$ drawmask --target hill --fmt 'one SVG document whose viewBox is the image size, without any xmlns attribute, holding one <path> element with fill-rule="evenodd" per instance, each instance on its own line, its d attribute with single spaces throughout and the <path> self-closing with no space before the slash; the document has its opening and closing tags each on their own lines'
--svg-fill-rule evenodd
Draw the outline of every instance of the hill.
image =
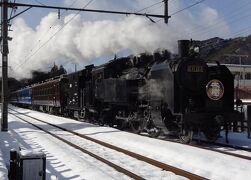
<svg viewBox="0 0 251 180">
<path fill-rule="evenodd" d="M 217 37 L 202 41 L 197 41 L 197 43 L 201 48 L 201 57 L 204 58 L 209 61 L 219 61 L 222 63 L 229 63 L 251 65 L 251 35 L 247 37 L 240 37 L 232 39 L 222 39 Z"/>
</svg>

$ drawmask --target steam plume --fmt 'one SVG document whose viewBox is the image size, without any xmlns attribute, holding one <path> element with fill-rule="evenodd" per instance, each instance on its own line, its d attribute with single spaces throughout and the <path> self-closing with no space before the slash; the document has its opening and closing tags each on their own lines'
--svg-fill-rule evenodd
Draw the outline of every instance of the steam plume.
<svg viewBox="0 0 251 180">
<path fill-rule="evenodd" d="M 151 52 L 159 48 L 163 49 L 167 49 L 172 52 L 176 52 L 176 41 L 179 39 L 190 39 L 191 29 L 198 23 L 205 26 L 219 17 L 218 13 L 213 9 L 206 7 L 201 12 L 201 17 L 194 16 L 188 12 L 183 14 L 172 17 L 172 21 L 167 25 L 162 23 L 152 23 L 146 17 L 130 16 L 121 18 L 114 20 L 104 20 L 90 21 L 81 19 L 81 15 L 71 14 L 59 20 L 57 13 L 51 13 L 42 19 L 40 23 L 35 30 L 31 28 L 26 24 L 25 20 L 21 18 L 17 18 L 14 22 L 12 27 L 13 31 L 10 35 L 13 39 L 10 43 L 10 50 L 9 63 L 14 71 L 10 71 L 10 75 L 20 78 L 29 77 L 31 70 L 47 70 L 50 65 L 54 62 L 62 64 L 69 62 L 76 62 L 82 64 L 90 64 L 93 59 L 104 56 L 110 56 L 121 51 L 128 50 L 132 53 Z M 223 20 L 224 27 L 216 30 L 212 34 L 208 33 L 206 35 L 194 34 L 192 38 L 194 39 L 210 37 L 216 31 L 218 36 L 226 35 L 229 31 L 228 27 Z"/>
</svg>

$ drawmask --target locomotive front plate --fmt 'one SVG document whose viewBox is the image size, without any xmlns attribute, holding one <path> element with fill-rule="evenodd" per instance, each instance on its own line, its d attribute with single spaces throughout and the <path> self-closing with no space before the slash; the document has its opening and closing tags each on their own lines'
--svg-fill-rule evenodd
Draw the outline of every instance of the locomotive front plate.
<svg viewBox="0 0 251 180">
<path fill-rule="evenodd" d="M 224 87 L 221 81 L 217 80 L 218 79 L 214 79 L 210 81 L 209 81 L 207 85 L 206 86 L 206 92 L 208 97 L 213 100 L 218 100 L 222 98 L 224 94 Z"/>
<path fill-rule="evenodd" d="M 203 66 L 195 65 L 190 65 L 188 66 L 187 67 L 187 72 L 194 72 L 203 73 L 204 71 L 204 67 Z"/>
</svg>

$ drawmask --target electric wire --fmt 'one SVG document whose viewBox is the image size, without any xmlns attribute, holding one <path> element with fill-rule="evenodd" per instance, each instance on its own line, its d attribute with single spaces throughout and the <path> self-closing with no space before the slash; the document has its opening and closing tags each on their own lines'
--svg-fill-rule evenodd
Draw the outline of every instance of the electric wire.
<svg viewBox="0 0 251 180">
<path fill-rule="evenodd" d="M 137 12 L 138 13 L 153 7 L 161 3 L 163 4 L 164 0 L 163 0 L 159 2 L 158 2 L 143 8 L 135 12 Z"/>
<path fill-rule="evenodd" d="M 220 19 L 214 23 L 207 26 L 203 28 L 200 28 L 200 30 L 196 30 L 196 31 L 189 32 L 189 35 L 192 36 L 193 34 L 200 33 L 201 35 L 206 34 L 211 31 L 217 29 L 224 28 L 225 24 L 223 23 L 224 17 Z M 230 16 L 225 19 L 229 19 L 227 21 L 228 25 L 232 25 L 234 22 L 245 19 L 246 18 L 251 16 L 251 15 L 248 11 L 248 13 L 239 12 L 241 13 L 237 13 L 240 14 L 244 14 L 241 16 L 236 16 L 237 14 L 233 15 Z M 250 4 L 251 2 L 247 3 Z M 231 18 L 232 17 L 234 18 Z"/>
<path fill-rule="evenodd" d="M 249 30 L 250 30 L 251 26 L 251 25 L 248 26 L 243 28 L 239 30 L 232 33 L 231 34 L 232 37 L 235 37 L 243 35 Z M 204 48 L 208 48 L 206 47 L 213 45 L 209 43 L 210 44 L 206 44 L 208 45 L 201 47 Z M 246 16 L 248 17 L 251 15 Z"/>
<path fill-rule="evenodd" d="M 172 16 L 177 14 L 190 8 L 194 7 L 194 6 L 199 4 L 205 1 L 206 0 L 200 0 L 202 1 L 197 1 L 197 2 L 188 6 L 173 13 L 170 15 Z M 162 3 L 163 1 L 159 2 L 153 4 L 138 11 L 139 12 L 150 8 L 157 5 L 158 4 Z M 241 32 L 247 31 L 248 27 L 243 29 L 242 29 L 239 31 L 235 32 L 235 34 L 241 34 Z M 241 18 L 243 18 L 243 16 L 237 19 L 238 20 Z M 248 17 L 249 17 L 249 15 L 245 16 Z M 163 5 L 164 4 L 160 5 L 163 6 Z"/>
<path fill-rule="evenodd" d="M 13 11 L 15 15 L 15 10 L 17 9 L 12 8 L 11 11 L 9 20 L 10 19 L 11 19 L 12 17 Z M 12 2 L 15 3 L 17 1 L 15 0 Z M 10 22 L 9 21 L 9 23 L 10 23 Z"/>
<path fill-rule="evenodd" d="M 41 42 L 43 37 L 48 34 L 51 29 L 56 25 L 56 21 L 57 21 L 56 19 L 46 32 L 40 35 L 38 39 L 36 44 L 35 44 L 31 50 L 29 50 L 30 53 L 23 58 L 26 59 L 27 59 L 35 49 L 36 48 L 38 47 Z M 78 0 L 76 0 L 71 4 L 70 5 L 69 7 L 72 7 Z M 63 15 L 62 13 L 63 17 L 65 13 L 66 14 L 67 11 L 64 11 Z"/>
<path fill-rule="evenodd" d="M 220 29 L 226 27 L 226 24 L 222 23 L 226 18 L 228 22 L 230 24 L 232 24 L 236 21 L 242 18 L 245 18 L 249 16 L 250 15 L 245 15 L 240 18 L 236 15 L 241 14 L 243 14 L 243 12 L 242 8 L 250 8 L 247 6 L 251 3 L 250 1 L 247 3 L 243 4 L 240 6 L 238 6 L 240 4 L 239 0 L 236 8 L 236 4 L 232 4 L 234 8 L 233 11 L 226 13 L 231 15 L 229 16 L 224 16 L 215 21 L 215 23 L 207 26 L 203 26 L 199 25 L 194 27 L 193 25 L 193 27 L 189 29 L 186 28 L 186 31 L 189 31 L 187 35 L 187 33 L 183 33 L 187 36 L 191 36 L 192 36 L 195 34 L 200 34 L 200 36 L 201 36 L 208 33 L 206 32 L 211 32 L 211 30 Z M 230 6 L 225 6 L 226 8 L 224 9 L 232 9 L 228 7 Z M 231 19 L 230 18 L 231 17 L 233 17 L 233 19 Z M 198 30 L 196 31 L 191 31 L 193 30 Z M 236 18 L 237 16 L 237 20 Z"/>
<path fill-rule="evenodd" d="M 164 2 L 163 0 L 162 1 L 155 3 L 140 10 L 138 12 L 142 11 L 146 9 L 148 9 L 157 5 Z M 42 48 L 40 47 L 32 54 L 27 55 L 24 59 L 29 59 L 37 53 L 35 52 L 37 52 Z M 30 52 L 34 52 L 33 51 L 41 41 L 41 38 L 39 38 L 38 42 Z M 48 39 L 45 43 L 46 44 L 53 38 L 51 37 L 50 36 L 49 41 Z M 26 62 L 28 61 L 23 61 L 25 62 L 18 66 L 17 70 L 19 67 L 20 66 L 21 66 Z M 75 0 L 74 3 L 71 4 L 71 6 L 76 3 L 77 0 Z M 52 29 L 53 26 L 52 25 L 48 31 L 51 29 Z M 40 3 L 39 1 L 35 0 L 36 2 Z M 80 12 L 76 14 L 76 15 L 80 13 Z M 42 45 L 44 48 L 44 44 Z M 88 5 L 91 3 L 86 4 Z M 47 31 L 46 35 L 48 33 Z M 86 8 L 85 6 L 84 8 Z"/>
<path fill-rule="evenodd" d="M 207 0 L 199 0 L 201 1 L 197 1 L 197 2 L 186 7 L 175 12 L 170 14 L 170 16 L 173 16 L 179 13 L 191 8 Z"/>
<path fill-rule="evenodd" d="M 227 13 L 232 15 L 230 17 L 234 17 L 228 23 L 228 24 L 232 24 L 237 21 L 241 19 L 246 18 L 250 16 L 250 14 L 246 14 L 242 16 L 238 17 L 236 17 L 236 15 L 244 13 L 243 12 L 241 8 L 245 8 L 251 3 L 249 0 L 249 2 L 244 4 L 237 8 L 235 8 L 234 12 L 232 12 Z M 208 33 L 210 29 L 213 30 L 215 30 L 216 28 L 216 26 L 218 26 L 217 29 L 219 29 L 219 28 L 224 26 L 224 24 L 220 24 L 219 22 L 224 19 L 224 17 L 218 20 L 212 25 L 205 27 L 202 28 L 202 31 L 199 31 L 189 32 L 190 36 L 192 34 L 199 33 L 203 35 L 202 33 L 204 32 L 204 34 Z M 245 33 L 251 26 L 249 26 L 233 33 L 231 34 L 234 35 L 240 35 Z M 182 10 L 186 10 L 189 7 L 189 8 L 194 6 L 190 5 L 190 6 L 187 7 L 182 9 Z M 176 14 L 183 11 L 180 10 L 170 15 Z M 197 4 L 198 4 L 198 2 L 194 3 Z M 156 21 L 159 22 L 160 20 Z M 229 18 L 229 17 L 227 18 L 228 20 Z M 200 26 L 199 26 L 200 28 L 202 27 Z M 210 46 L 210 44 L 207 45 Z M 200 0 L 199 2 L 201 2 Z M 219 26 L 220 25 L 222 26 Z"/>
<path fill-rule="evenodd" d="M 211 24 L 205 27 L 205 26 L 198 25 L 198 26 L 189 29 L 185 29 L 191 32 L 188 32 L 189 35 L 187 36 L 193 36 L 195 34 L 200 34 L 204 35 L 202 33 L 206 34 L 206 32 L 210 32 L 209 29 L 210 29 L 214 30 L 214 26 L 215 28 L 219 28 L 225 26 L 225 24 L 221 24 L 224 19 L 224 15 L 223 17 L 215 21 L 214 24 Z M 229 12 L 230 16 L 226 18 L 229 19 L 229 17 L 236 17 L 236 15 L 243 13 L 242 8 L 244 8 L 251 3 L 250 1 L 238 7 L 237 9 L 235 5 L 234 6 L 235 8 L 233 12 Z M 199 1 L 194 4 L 188 6 L 171 14 L 171 15 L 176 14 L 180 12 L 182 12 L 182 10 L 185 10 L 198 4 L 199 3 L 201 3 L 201 1 Z M 228 9 L 230 8 L 226 6 L 226 9 Z M 240 17 L 243 18 L 245 18 L 245 16 Z M 233 22 L 234 22 L 234 20 L 230 20 Z M 239 20 L 240 18 L 236 19 Z M 160 20 L 156 21 L 159 22 Z M 188 33 L 183 33 L 186 34 Z M 239 2 L 238 3 L 239 5 Z"/>
<path fill-rule="evenodd" d="M 32 0 L 34 1 L 41 5 L 45 6 L 46 5 L 37 0 Z"/>
<path fill-rule="evenodd" d="M 188 6 L 186 6 L 186 7 L 176 11 L 170 14 L 169 16 L 173 16 L 182 12 L 195 6 L 207 0 L 201 0 L 199 1 L 198 1 Z M 159 22 L 163 19 L 158 19 L 160 20 L 156 21 L 157 24 Z"/>
<path fill-rule="evenodd" d="M 20 64 L 17 68 L 17 69 L 19 68 L 38 52 L 41 48 L 45 46 L 57 33 L 63 29 L 61 28 L 60 27 L 59 31 L 58 31 L 52 36 L 41 46 L 32 54 L 31 55 L 26 57 L 24 62 Z M 195 3 L 188 6 L 173 13 L 170 15 L 175 15 L 179 13 L 195 6 L 205 1 L 206 0 L 201 0 L 199 1 L 198 1 Z M 138 11 L 142 11 L 144 10 L 154 6 L 163 2 L 164 1 L 160 1 L 160 2 L 155 3 L 151 5 L 140 10 Z M 70 19 L 70 21 L 77 16 L 80 12 L 79 12 L 74 16 L 72 16 L 74 17 Z M 87 7 L 92 1 L 93 0 L 89 1 L 89 3 L 87 3 Z M 68 24 L 69 21 L 63 26 L 63 27 Z M 86 8 L 85 6 L 84 8 Z"/>
<path fill-rule="evenodd" d="M 161 4 L 160 5 L 156 7 L 151 9 L 152 10 L 150 10 L 146 12 L 151 13 L 157 10 L 158 9 L 159 9 L 165 5 L 163 3 Z"/>
<path fill-rule="evenodd" d="M 240 14 L 244 11 L 241 9 L 247 7 L 251 2 L 247 2 L 249 3 L 242 4 L 242 5 L 237 7 L 235 6 L 234 5 L 234 9 L 215 21 L 214 24 L 211 24 L 205 27 L 206 26 L 202 26 L 200 25 L 190 28 L 190 30 L 193 34 L 194 33 L 201 31 L 205 29 L 208 29 L 210 27 L 215 26 L 221 23 L 226 19 L 231 19 L 229 18 L 235 17 L 239 14 Z M 231 9 L 227 5 L 225 9 Z M 239 2 L 238 3 L 239 5 Z M 229 15 L 231 16 L 228 16 Z"/>
<path fill-rule="evenodd" d="M 71 18 L 57 31 L 45 42 L 32 54 L 19 65 L 16 69 L 16 70 L 23 66 L 26 62 L 30 60 L 31 58 L 32 57 L 42 48 L 54 37 L 67 25 L 82 11 L 80 11 L 78 12 Z M 90 0 L 83 8 L 83 9 L 87 7 L 88 5 L 89 7 L 90 2 L 91 4 L 93 0 Z"/>
</svg>

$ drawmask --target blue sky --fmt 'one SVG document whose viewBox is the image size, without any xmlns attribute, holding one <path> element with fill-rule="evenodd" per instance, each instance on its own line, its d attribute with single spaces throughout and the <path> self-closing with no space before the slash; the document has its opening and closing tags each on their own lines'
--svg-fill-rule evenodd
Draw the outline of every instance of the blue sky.
<svg viewBox="0 0 251 180">
<path fill-rule="evenodd" d="M 251 0 L 205 0 L 205 1 L 187 10 L 186 10 L 196 15 L 200 10 L 201 7 L 206 6 L 210 7 L 216 10 L 219 14 L 221 18 L 225 20 L 227 24 L 230 28 L 231 32 L 230 36 L 234 36 L 251 34 L 251 24 L 249 20 L 251 16 Z M 139 10 L 135 8 L 135 0 L 125 0 L 121 1 L 113 0 L 94 0 L 87 8 L 97 7 L 92 5 L 92 4 L 96 3 L 101 5 L 97 8 L 104 9 L 109 9 L 108 5 L 104 4 L 110 1 L 114 5 L 110 7 L 110 9 L 115 10 L 135 11 Z M 53 10 L 48 10 L 36 8 L 33 9 L 20 16 L 24 18 L 28 25 L 34 28 L 38 25 L 42 17 L 46 15 Z M 67 1 L 59 0 L 54 1 L 48 0 L 17 0 L 17 2 L 24 3 L 29 3 L 36 4 L 43 3 L 41 4 L 60 6 L 65 6 L 70 5 L 75 2 L 74 7 L 83 7 L 81 6 L 76 6 L 80 4 L 84 5 L 89 1 L 85 0 L 65 0 Z M 171 7 L 174 1 L 179 1 L 181 5 L 179 8 L 170 10 L 170 14 L 178 10 L 200 1 L 201 0 L 169 0 L 169 4 Z M 85 13 L 81 13 L 83 17 L 87 16 L 89 20 L 90 19 L 96 20 L 103 16 L 106 17 L 106 15 L 101 14 Z M 150 14 L 152 9 L 158 10 L 161 14 L 163 9 L 158 5 L 151 8 L 149 8 Z M 144 0 L 145 2 L 141 4 L 148 4 L 150 5 L 156 2 L 160 2 L 157 0 Z M 144 6 L 137 3 L 140 10 Z M 63 15 L 69 13 L 62 10 Z M 171 24 L 174 18 L 169 20 Z M 110 15 L 109 18 L 113 18 Z M 118 16 L 114 16 L 115 19 Z"/>
<path fill-rule="evenodd" d="M 209 5 L 210 7 L 215 8 L 226 21 L 229 27 L 231 28 L 232 36 L 247 35 L 251 34 L 251 26 L 250 28 L 251 22 L 250 23 L 251 14 L 251 10 L 250 12 L 251 6 L 251 1 L 249 0 L 208 0 L 210 1 L 205 1 L 205 4 Z"/>
<path fill-rule="evenodd" d="M 145 52 L 151 53 L 157 49 L 167 49 L 174 53 L 177 51 L 177 40 L 182 39 L 195 39 L 202 40 L 214 37 L 231 38 L 239 36 L 245 36 L 251 34 L 251 24 L 249 19 L 251 18 L 251 0 L 206 0 L 201 3 L 193 7 L 172 16 L 168 25 L 164 24 L 162 20 L 158 22 L 159 19 L 154 19 L 158 23 L 153 23 L 144 17 L 90 13 L 82 12 L 76 15 L 69 11 L 61 11 L 61 18 L 57 19 L 57 10 L 49 10 L 33 8 L 13 20 L 10 35 L 13 39 L 10 43 L 10 65 L 17 68 L 13 71 L 15 76 L 22 77 L 29 76 L 30 70 L 39 69 L 44 70 L 51 66 L 54 62 L 74 68 L 74 63 L 77 63 L 81 67 L 90 63 L 99 64 L 113 58 L 116 53 L 119 56 L 123 56 Z M 136 12 L 161 0 L 92 0 L 87 8 Z M 83 8 L 90 0 L 17 0 L 15 1 L 21 3 L 42 4 L 56 6 L 63 6 Z M 201 0 L 169 0 L 169 13 L 172 14 Z M 163 14 L 163 2 L 153 7 L 140 11 L 143 13 Z M 23 8 L 19 8 L 16 13 L 20 12 Z"/>
</svg>

